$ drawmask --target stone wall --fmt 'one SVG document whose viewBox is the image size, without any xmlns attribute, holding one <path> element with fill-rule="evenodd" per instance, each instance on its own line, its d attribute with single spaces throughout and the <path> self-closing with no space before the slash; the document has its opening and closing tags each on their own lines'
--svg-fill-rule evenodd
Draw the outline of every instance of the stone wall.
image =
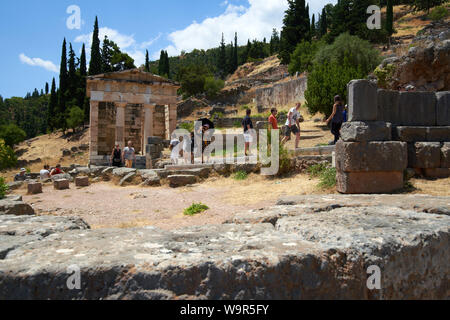
<svg viewBox="0 0 450 320">
<path fill-rule="evenodd" d="M 336 147 L 337 184 L 339 193 L 389 193 L 404 187 L 404 173 L 407 168 L 418 174 L 434 178 L 450 176 L 449 154 L 450 144 L 450 92 L 431 93 L 427 92 L 401 92 L 378 89 L 375 84 L 365 80 L 354 80 L 348 85 L 349 109 L 349 122 L 345 123 L 341 131 L 341 138 Z"/>
<path fill-rule="evenodd" d="M 307 88 L 307 77 L 300 77 L 300 78 L 286 82 L 278 83 L 267 87 L 256 89 L 256 102 L 257 106 L 272 107 L 279 106 L 283 106 L 295 103 L 304 101 L 305 99 L 304 95 Z"/>
</svg>

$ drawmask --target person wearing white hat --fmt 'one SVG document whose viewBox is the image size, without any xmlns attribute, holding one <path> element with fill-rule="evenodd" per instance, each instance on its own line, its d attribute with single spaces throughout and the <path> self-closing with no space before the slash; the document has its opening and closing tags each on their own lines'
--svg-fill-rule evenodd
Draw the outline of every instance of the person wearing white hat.
<svg viewBox="0 0 450 320">
<path fill-rule="evenodd" d="M 26 169 L 24 168 L 22 168 L 19 173 L 15 175 L 14 180 L 15 181 L 25 181 L 27 179 L 26 174 Z"/>
</svg>

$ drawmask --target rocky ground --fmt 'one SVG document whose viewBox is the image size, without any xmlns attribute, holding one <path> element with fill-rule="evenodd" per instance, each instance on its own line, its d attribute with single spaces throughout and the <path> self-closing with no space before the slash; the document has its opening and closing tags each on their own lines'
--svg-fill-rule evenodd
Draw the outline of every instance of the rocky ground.
<svg viewBox="0 0 450 320">
<path fill-rule="evenodd" d="M 422 197 L 418 200 L 414 197 L 379 196 L 371 203 L 369 197 L 329 195 L 313 198 L 297 197 L 279 200 L 280 205 L 238 215 L 227 224 L 192 227 L 168 231 L 152 227 L 129 229 L 113 229 L 91 230 L 80 220 L 57 217 L 14 216 L 6 215 L 0 216 L 0 299 L 427 299 L 445 299 L 449 297 L 449 238 L 450 218 L 448 214 L 449 198 Z M 368 269 L 372 265 L 381 269 L 381 290 L 371 290 L 367 287 Z M 81 290 L 68 290 L 67 281 L 74 267 L 80 268 Z"/>
</svg>

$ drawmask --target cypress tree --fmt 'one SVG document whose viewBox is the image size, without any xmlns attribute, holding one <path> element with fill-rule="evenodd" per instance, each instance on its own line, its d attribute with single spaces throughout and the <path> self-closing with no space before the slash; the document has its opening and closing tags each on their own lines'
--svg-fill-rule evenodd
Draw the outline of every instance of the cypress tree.
<svg viewBox="0 0 450 320">
<path fill-rule="evenodd" d="M 150 66 L 149 55 L 148 50 L 146 50 L 145 65 L 145 69 L 144 69 L 146 72 L 150 72 Z"/>
<path fill-rule="evenodd" d="M 69 59 L 68 66 L 69 64 L 68 79 L 68 85 L 69 93 L 68 100 L 70 101 L 76 97 L 76 91 L 79 86 L 79 82 L 77 78 L 76 70 L 75 53 L 73 50 L 72 44 L 70 44 L 69 49 Z"/>
<path fill-rule="evenodd" d="M 59 95 L 57 117 L 57 122 L 59 127 L 65 129 L 65 122 L 66 102 L 66 98 L 68 87 L 68 81 L 67 62 L 67 58 L 66 39 L 64 38 L 62 49 L 61 63 L 60 67 L 59 84 Z"/>
<path fill-rule="evenodd" d="M 52 82 L 50 100 L 48 107 L 47 121 L 50 131 L 53 131 L 55 128 L 55 111 L 57 107 L 57 100 L 58 98 L 56 92 L 56 87 L 55 78 L 53 78 Z"/>
<path fill-rule="evenodd" d="M 94 27 L 93 37 L 92 41 L 91 52 L 91 58 L 89 66 L 89 75 L 94 75 L 101 74 L 102 72 L 102 61 L 100 49 L 99 29 L 98 24 L 98 19 L 96 16 Z"/>
<path fill-rule="evenodd" d="M 387 7 L 386 26 L 386 30 L 389 36 L 391 36 L 393 33 L 393 22 L 394 18 L 393 11 L 393 1 L 391 0 L 387 0 Z"/>
<path fill-rule="evenodd" d="M 112 53 L 110 49 L 108 37 L 105 35 L 101 52 L 102 68 L 102 72 L 105 73 L 112 72 L 113 68 L 111 64 Z"/>
<path fill-rule="evenodd" d="M 233 52 L 233 71 L 231 72 L 235 72 L 237 69 L 239 64 L 238 63 L 238 40 L 237 31 L 235 34 L 235 38 Z"/>
<path fill-rule="evenodd" d="M 311 28 L 311 37 L 315 37 L 316 33 L 316 26 L 315 17 L 314 13 L 312 17 Z"/>
<path fill-rule="evenodd" d="M 224 35 L 222 32 L 222 39 L 220 45 L 218 61 L 218 71 L 219 69 L 220 78 L 224 79 L 226 75 L 226 67 L 227 69 L 226 62 L 226 47 L 225 42 Z"/>
<path fill-rule="evenodd" d="M 164 73 L 164 69 L 165 69 L 164 65 L 165 61 L 165 54 L 164 50 L 161 50 L 159 62 L 158 67 L 158 73 L 161 77 Z"/>
<path fill-rule="evenodd" d="M 48 95 L 49 93 L 49 86 L 48 82 L 46 82 L 45 89 L 45 94 Z"/>
<path fill-rule="evenodd" d="M 165 51 L 165 74 L 166 74 L 169 79 L 170 77 L 170 67 L 169 56 L 167 51 Z"/>
<path fill-rule="evenodd" d="M 328 30 L 328 24 L 327 17 L 327 13 L 325 8 L 323 8 L 321 17 L 320 22 L 320 35 L 321 37 L 327 34 Z"/>
<path fill-rule="evenodd" d="M 83 78 L 85 78 L 87 75 L 87 64 L 86 59 L 85 44 L 83 43 L 80 59 L 80 76 Z M 82 79 L 82 84 L 84 87 L 85 83 L 85 79 L 84 79 Z"/>
</svg>

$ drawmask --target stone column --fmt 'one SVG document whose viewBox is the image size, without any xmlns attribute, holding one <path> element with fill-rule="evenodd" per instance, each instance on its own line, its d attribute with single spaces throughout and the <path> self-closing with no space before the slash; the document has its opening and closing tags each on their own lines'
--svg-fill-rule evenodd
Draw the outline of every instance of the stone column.
<svg viewBox="0 0 450 320">
<path fill-rule="evenodd" d="M 152 136 L 154 131 L 153 129 L 154 119 L 155 105 L 149 104 L 144 104 L 144 118 L 143 139 L 143 144 L 142 149 L 144 153 L 145 151 L 145 147 L 148 143 L 148 138 Z"/>
<path fill-rule="evenodd" d="M 166 125 L 166 137 L 169 141 L 171 138 L 171 134 L 176 130 L 177 124 L 177 105 L 175 104 L 165 105 Z"/>
<path fill-rule="evenodd" d="M 98 125 L 99 105 L 99 101 L 93 101 L 91 98 L 90 105 L 90 158 L 99 156 L 98 155 Z"/>
<path fill-rule="evenodd" d="M 127 104 L 125 103 L 115 103 L 117 109 L 116 110 L 116 144 L 120 144 L 119 145 L 122 150 L 124 148 L 126 143 L 125 140 L 125 109 Z"/>
</svg>

